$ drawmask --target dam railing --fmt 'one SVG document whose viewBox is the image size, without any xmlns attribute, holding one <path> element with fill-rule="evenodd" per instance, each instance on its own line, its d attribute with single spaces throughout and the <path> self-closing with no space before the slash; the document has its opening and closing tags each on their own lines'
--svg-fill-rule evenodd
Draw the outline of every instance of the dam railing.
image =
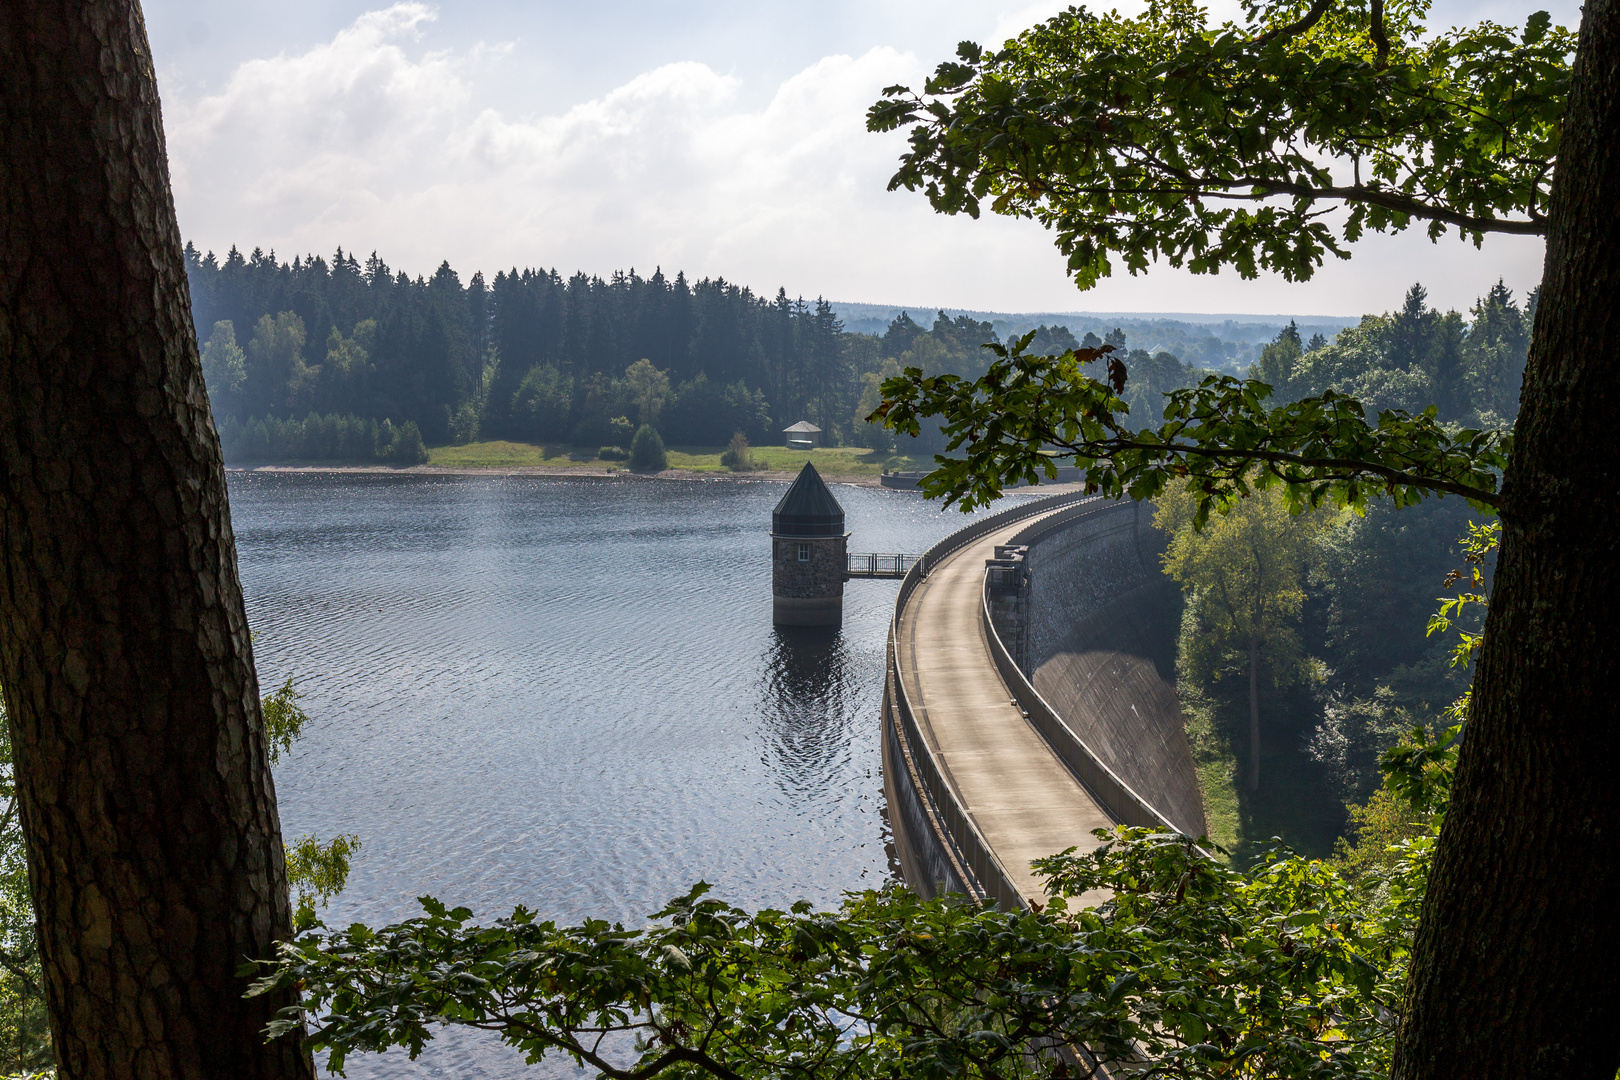
<svg viewBox="0 0 1620 1080">
<path fill-rule="evenodd" d="M 922 556 L 914 554 L 894 553 L 846 553 L 846 578 L 902 578 Z"/>
<path fill-rule="evenodd" d="M 898 632 L 909 598 L 924 578 L 924 571 L 955 551 L 1022 518 L 1050 513 L 1053 509 L 1097 499 L 1080 493 L 1033 501 L 986 516 L 934 544 L 907 572 L 897 596 L 888 642 L 889 666 L 893 673 L 891 703 L 903 757 L 931 817 L 943 834 L 938 837 L 952 863 L 967 871 L 963 882 L 973 899 L 990 901 L 1007 911 L 1025 907 L 1027 902 L 947 783 L 932 750 L 921 735 L 905 685 Z"/>
<path fill-rule="evenodd" d="M 990 604 L 991 579 L 988 569 L 980 606 L 981 622 L 997 667 L 1019 707 L 1074 776 L 1118 824 L 1181 832 L 1170 820 L 1136 792 L 1087 745 L 1039 693 L 1011 655 L 995 627 Z M 1099 513 L 1124 512 L 1126 508 L 1115 502 L 1076 505 L 1031 524 L 1008 541 L 1008 546 L 1027 545 L 1081 517 Z M 1138 512 L 1136 504 L 1128 509 L 1133 513 Z"/>
</svg>

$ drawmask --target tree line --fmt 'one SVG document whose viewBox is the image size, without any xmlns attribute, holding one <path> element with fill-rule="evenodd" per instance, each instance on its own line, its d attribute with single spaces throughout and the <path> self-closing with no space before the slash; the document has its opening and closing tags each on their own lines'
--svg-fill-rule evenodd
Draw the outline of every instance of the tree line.
<svg viewBox="0 0 1620 1080">
<path fill-rule="evenodd" d="M 186 264 L 206 376 L 217 416 L 284 419 L 332 413 L 415 424 L 429 444 L 488 437 L 596 445 L 628 438 L 614 420 L 658 421 L 670 442 L 721 445 L 739 430 L 756 442 L 771 438 L 776 417 L 808 418 L 833 434 L 848 432 L 862 342 L 844 333 L 828 302 L 790 299 L 783 289 L 772 300 L 720 278 L 689 282 L 684 274 L 640 276 L 633 270 L 602 277 L 534 269 L 475 275 L 467 283 L 445 262 L 428 278 L 395 271 L 374 253 L 362 264 L 351 252 L 281 261 L 257 248 L 247 257 L 233 247 L 223 260 L 187 245 Z"/>
<path fill-rule="evenodd" d="M 881 402 L 880 384 L 908 368 L 975 379 L 990 363 L 983 346 L 1002 342 L 992 323 L 939 312 L 929 326 L 902 312 L 881 335 L 847 333 L 826 300 L 793 300 L 780 288 L 773 300 L 725 280 L 615 272 L 607 278 L 532 269 L 474 274 L 466 285 L 446 261 L 429 279 L 392 270 L 375 252 L 362 264 L 352 252 L 281 261 L 257 248 L 245 258 L 234 246 L 223 260 L 187 244 L 186 263 L 207 382 L 228 457 L 244 460 L 338 457 L 409 464 L 425 453 L 418 445 L 500 438 L 533 443 L 627 447 L 634 430 L 647 423 L 672 445 L 722 446 L 740 431 L 753 445 L 777 443 L 781 426 L 806 418 L 824 429 L 824 442 L 930 454 L 946 446 L 936 424 L 909 438 L 864 420 Z M 1534 300 L 1522 311 L 1500 282 L 1464 315 L 1429 309 L 1423 287 L 1415 284 L 1398 312 L 1367 316 L 1329 342 L 1319 334 L 1304 342 L 1292 324 L 1267 347 L 1252 371 L 1288 401 L 1332 386 L 1377 408 L 1439 406 L 1442 419 L 1490 425 L 1510 417 L 1525 356 Z M 1110 344 L 1129 372 L 1123 398 L 1143 423 L 1160 420 L 1163 394 L 1193 385 L 1207 373 L 1165 350 L 1132 348 L 1123 330 L 1077 338 L 1066 327 L 1040 325 L 1028 351 L 1043 355 Z M 401 441 L 327 438 L 332 417 L 350 417 L 401 432 Z"/>
<path fill-rule="evenodd" d="M 866 425 L 855 417 L 865 375 L 933 333 L 941 352 L 959 366 L 977 362 L 972 350 L 996 337 L 989 324 L 940 316 L 932 333 L 904 316 L 884 338 L 846 333 L 824 298 L 810 304 L 779 289 L 773 300 L 726 281 L 617 271 L 607 278 L 534 269 L 498 273 L 490 284 L 477 272 L 466 286 L 446 262 L 428 280 L 393 271 L 375 253 L 362 265 L 351 252 L 281 261 L 257 248 L 246 258 L 234 247 L 223 260 L 187 245 L 186 258 L 205 370 L 216 413 L 242 424 L 333 413 L 414 423 L 429 443 L 464 442 L 483 437 L 583 445 L 625 445 L 637 425 L 650 423 L 672 444 L 723 445 L 739 430 L 753 443 L 777 441 L 775 427 L 804 417 L 819 425 L 835 445 Z M 250 449 L 229 438 L 226 451 Z"/>
<path fill-rule="evenodd" d="M 824 430 L 824 442 L 894 449 L 895 434 L 867 421 L 881 380 L 911 365 L 936 373 L 977 374 L 989 362 L 981 346 L 1001 340 L 991 323 L 939 312 L 929 326 L 902 312 L 881 335 L 847 333 L 826 300 L 792 299 L 780 288 L 772 300 L 725 280 L 615 272 L 607 278 L 534 269 L 502 271 L 489 283 L 480 271 L 466 285 L 446 261 L 427 279 L 391 269 L 375 252 L 362 264 L 352 252 L 294 257 L 289 263 L 256 248 L 246 257 L 234 246 L 223 259 L 187 244 L 185 258 L 205 375 L 228 458 L 319 457 L 330 444 L 363 459 L 406 461 L 410 454 L 320 437 L 305 440 L 291 424 L 320 428 L 332 415 L 414 428 L 428 445 L 499 438 L 536 443 L 626 447 L 636 428 L 648 423 L 671 445 L 720 446 L 740 431 L 753 444 L 776 443 L 785 425 L 806 418 Z M 1134 351 L 1132 397 L 1147 409 L 1161 390 L 1186 384 L 1194 371 L 1169 354 Z M 1037 347 L 1058 353 L 1081 345 L 1066 327 L 1037 329 Z M 906 449 L 935 453 L 944 445 L 933 431 Z M 1107 340 L 1125 343 L 1118 329 Z"/>
</svg>

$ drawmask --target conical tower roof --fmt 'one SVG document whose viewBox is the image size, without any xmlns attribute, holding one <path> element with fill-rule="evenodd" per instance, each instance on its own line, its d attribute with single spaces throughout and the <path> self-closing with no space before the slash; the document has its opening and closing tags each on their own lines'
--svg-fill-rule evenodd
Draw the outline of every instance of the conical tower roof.
<svg viewBox="0 0 1620 1080">
<path fill-rule="evenodd" d="M 772 532 L 779 535 L 814 536 L 838 536 L 844 533 L 844 511 L 811 463 L 807 462 L 773 512 Z"/>
</svg>

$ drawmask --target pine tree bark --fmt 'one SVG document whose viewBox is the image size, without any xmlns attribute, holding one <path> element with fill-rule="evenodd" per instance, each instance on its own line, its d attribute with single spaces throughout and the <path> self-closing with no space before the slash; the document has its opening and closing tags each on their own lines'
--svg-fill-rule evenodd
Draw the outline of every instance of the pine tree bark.
<svg viewBox="0 0 1620 1080">
<path fill-rule="evenodd" d="M 297 1039 L 266 1046 L 259 1031 L 281 1001 L 244 1001 L 235 969 L 246 957 L 267 957 L 289 930 L 287 885 L 219 450 L 200 373 L 150 53 L 135 0 L 31 0 L 0 5 L 0 531 L 0 672 L 10 712 L 21 818 L 28 848 L 51 1026 L 63 1078 L 281 1078 L 313 1075 Z"/>
<path fill-rule="evenodd" d="M 1620 637 L 1613 629 L 1620 584 L 1620 212 L 1620 20 L 1616 0 L 1587 0 L 1552 196 L 1545 269 L 1513 453 L 1505 476 L 1502 543 L 1475 681 L 1471 716 L 1419 930 L 1394 1073 L 1401 1080 L 1546 1076 L 1569 1080 L 1612 1080 L 1620 1063 L 1620 1045 L 1613 1032 L 1620 991 L 1620 921 L 1614 918 L 1620 875 L 1620 729 L 1615 681 L 1620 672 Z"/>
</svg>

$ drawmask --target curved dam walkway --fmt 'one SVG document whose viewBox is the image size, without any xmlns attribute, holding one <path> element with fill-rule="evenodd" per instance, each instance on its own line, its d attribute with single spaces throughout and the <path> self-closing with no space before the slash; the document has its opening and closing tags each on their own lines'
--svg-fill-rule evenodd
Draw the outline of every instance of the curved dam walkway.
<svg viewBox="0 0 1620 1080">
<path fill-rule="evenodd" d="M 1204 829 L 1203 810 L 1173 686 L 1174 598 L 1158 569 L 1153 536 L 1136 504 L 1058 495 L 991 516 L 943 540 L 903 583 L 891 629 L 884 717 L 885 784 L 897 852 L 907 884 L 927 896 L 954 890 L 1010 908 L 1044 896 L 1030 861 L 1073 847 L 1094 848 L 1093 830 L 1123 823 L 1173 829 L 1197 835 Z"/>
</svg>

